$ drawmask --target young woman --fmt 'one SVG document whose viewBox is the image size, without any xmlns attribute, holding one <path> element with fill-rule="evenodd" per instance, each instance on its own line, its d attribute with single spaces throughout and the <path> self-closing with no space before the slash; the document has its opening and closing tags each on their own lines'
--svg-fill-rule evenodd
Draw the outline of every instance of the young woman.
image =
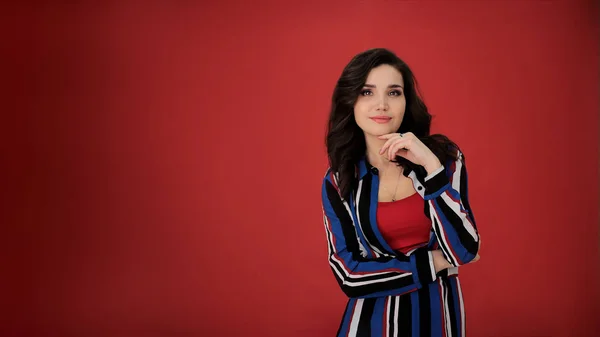
<svg viewBox="0 0 600 337">
<path fill-rule="evenodd" d="M 431 116 L 418 93 L 416 80 L 408 66 L 391 51 L 379 48 L 365 51 L 355 56 L 344 69 L 334 89 L 326 139 L 329 163 L 322 185 L 322 201 L 330 267 L 343 292 L 349 298 L 336 336 L 402 336 L 423 337 L 428 336 L 465 337 L 465 312 L 458 272 L 459 267 L 479 259 L 479 235 L 468 199 L 466 160 L 457 145 L 443 135 L 430 135 Z"/>
</svg>

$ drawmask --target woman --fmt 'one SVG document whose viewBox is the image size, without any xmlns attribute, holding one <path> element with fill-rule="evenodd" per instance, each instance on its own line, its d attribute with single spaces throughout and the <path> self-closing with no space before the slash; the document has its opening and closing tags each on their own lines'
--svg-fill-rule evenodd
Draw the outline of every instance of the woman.
<svg viewBox="0 0 600 337">
<path fill-rule="evenodd" d="M 356 55 L 344 69 L 334 90 L 326 140 L 330 166 L 322 183 L 322 200 L 330 266 L 342 290 L 349 298 L 336 336 L 465 336 L 465 314 L 457 267 L 477 260 L 480 240 L 468 199 L 465 159 L 457 145 L 443 135 L 430 135 L 431 116 L 417 91 L 417 83 L 409 67 L 391 51 L 384 49 L 371 49 Z"/>
</svg>

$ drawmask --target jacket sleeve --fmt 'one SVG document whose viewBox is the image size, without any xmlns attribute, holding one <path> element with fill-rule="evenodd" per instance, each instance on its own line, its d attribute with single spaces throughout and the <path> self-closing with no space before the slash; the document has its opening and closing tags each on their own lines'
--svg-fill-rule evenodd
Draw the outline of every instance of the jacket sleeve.
<svg viewBox="0 0 600 337">
<path fill-rule="evenodd" d="M 479 241 L 480 237 L 476 226 L 475 219 L 468 200 L 468 190 L 467 171 L 463 154 L 458 150 L 458 160 L 452 160 L 425 178 L 425 193 L 424 198 L 429 204 L 430 217 L 432 221 L 434 230 L 440 247 L 449 263 L 455 267 L 466 264 L 475 258 L 479 250 Z"/>
<path fill-rule="evenodd" d="M 376 258 L 366 258 L 361 255 L 361 247 L 356 233 L 356 229 L 347 205 L 340 196 L 334 180 L 326 177 L 322 185 L 322 203 L 324 224 L 327 237 L 329 265 L 342 291 L 350 298 L 364 298 L 395 295 L 399 295 L 417 290 L 431 282 L 437 278 L 435 271 L 431 252 L 424 249 L 419 249 L 409 256 L 401 255 L 397 257 L 383 256 Z"/>
</svg>

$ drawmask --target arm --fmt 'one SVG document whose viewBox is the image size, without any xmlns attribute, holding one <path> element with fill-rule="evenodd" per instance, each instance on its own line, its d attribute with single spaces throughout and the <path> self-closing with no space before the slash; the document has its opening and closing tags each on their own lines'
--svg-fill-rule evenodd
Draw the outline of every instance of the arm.
<svg viewBox="0 0 600 337">
<path fill-rule="evenodd" d="M 430 213 L 436 235 L 441 249 L 451 266 L 456 267 L 469 263 L 476 258 L 479 250 L 479 235 L 468 199 L 467 178 L 467 171 L 464 158 L 461 152 L 458 152 L 458 159 L 447 164 L 447 169 L 443 166 L 432 172 L 425 179 L 425 194 L 424 198 L 429 204 Z"/>
<path fill-rule="evenodd" d="M 333 183 L 326 176 L 322 185 L 322 202 L 325 228 L 327 236 L 329 263 L 335 277 L 342 290 L 350 298 L 360 298 L 399 295 L 417 290 L 436 279 L 436 272 L 432 252 L 425 250 L 419 250 L 409 256 L 389 257 L 380 257 L 376 259 L 368 259 L 361 256 L 358 240 L 352 218 Z"/>
</svg>

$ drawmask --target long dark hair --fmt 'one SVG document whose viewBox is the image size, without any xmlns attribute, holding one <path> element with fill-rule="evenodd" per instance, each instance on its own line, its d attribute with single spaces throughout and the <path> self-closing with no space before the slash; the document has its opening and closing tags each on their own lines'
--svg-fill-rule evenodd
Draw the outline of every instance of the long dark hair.
<svg viewBox="0 0 600 337">
<path fill-rule="evenodd" d="M 346 199 L 356 184 L 355 170 L 356 164 L 366 153 L 366 145 L 363 131 L 356 123 L 354 116 L 354 105 L 371 69 L 384 64 L 395 67 L 402 75 L 404 82 L 404 92 L 406 100 L 406 110 L 398 132 L 411 132 L 433 151 L 442 164 L 451 158 L 456 160 L 458 146 L 447 137 L 439 134 L 430 135 L 430 129 L 432 117 L 421 97 L 416 79 L 408 65 L 390 50 L 382 48 L 374 48 L 362 52 L 353 57 L 343 70 L 333 91 L 332 102 L 325 140 L 330 166 L 333 172 L 339 175 L 338 184 L 341 196 Z M 406 168 L 414 168 L 414 164 L 404 158 L 396 156 L 395 163 Z"/>
</svg>

